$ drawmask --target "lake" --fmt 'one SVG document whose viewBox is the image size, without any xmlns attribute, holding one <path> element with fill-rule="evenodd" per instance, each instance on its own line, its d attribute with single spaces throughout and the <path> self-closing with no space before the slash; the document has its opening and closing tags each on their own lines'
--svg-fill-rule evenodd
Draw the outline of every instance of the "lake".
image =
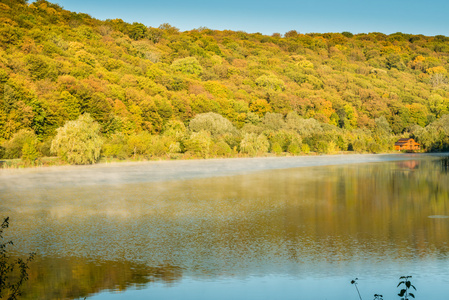
<svg viewBox="0 0 449 300">
<path fill-rule="evenodd" d="M 357 277 L 362 299 L 372 299 L 375 293 L 384 295 L 384 299 L 397 299 L 399 276 L 412 275 L 412 282 L 417 288 L 416 299 L 440 299 L 449 296 L 449 176 L 448 156 L 442 155 L 399 154 L 395 155 L 361 155 L 159 162 L 18 170 L 0 170 L 0 216 L 11 218 L 5 237 L 14 241 L 14 254 L 19 256 L 36 251 L 37 257 L 30 266 L 30 278 L 24 289 L 23 299 L 209 299 L 360 299 L 351 280 Z"/>
</svg>

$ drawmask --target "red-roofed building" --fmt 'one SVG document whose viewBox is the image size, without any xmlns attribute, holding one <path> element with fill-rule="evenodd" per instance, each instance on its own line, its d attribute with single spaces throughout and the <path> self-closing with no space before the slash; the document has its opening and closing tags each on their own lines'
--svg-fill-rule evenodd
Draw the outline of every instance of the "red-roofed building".
<svg viewBox="0 0 449 300">
<path fill-rule="evenodd" d="M 394 146 L 395 150 L 401 151 L 402 150 L 414 151 L 415 150 L 420 150 L 420 144 L 416 142 L 415 141 L 414 139 L 410 138 L 401 138 L 396 142 Z"/>
</svg>

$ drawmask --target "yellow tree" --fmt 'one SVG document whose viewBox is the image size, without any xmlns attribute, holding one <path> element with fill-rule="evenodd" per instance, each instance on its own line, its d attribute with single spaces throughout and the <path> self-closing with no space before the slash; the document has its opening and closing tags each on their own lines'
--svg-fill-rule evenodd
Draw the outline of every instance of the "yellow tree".
<svg viewBox="0 0 449 300">
<path fill-rule="evenodd" d="M 100 152 L 103 141 L 100 135 L 100 125 L 92 119 L 89 114 L 84 114 L 74 121 L 69 121 L 62 127 L 57 129 L 57 134 L 53 140 L 51 146 L 51 152 L 55 153 L 66 161 L 71 164 L 91 164 L 96 162 L 100 156 Z"/>
</svg>

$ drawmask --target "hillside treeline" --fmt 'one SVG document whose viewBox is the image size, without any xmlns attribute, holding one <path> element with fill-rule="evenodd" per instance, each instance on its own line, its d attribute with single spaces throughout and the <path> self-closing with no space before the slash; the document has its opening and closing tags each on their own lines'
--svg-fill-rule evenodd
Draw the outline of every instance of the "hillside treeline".
<svg viewBox="0 0 449 300">
<path fill-rule="evenodd" d="M 127 23 L 119 19 L 101 21 L 82 13 L 70 12 L 55 4 L 41 0 L 30 4 L 23 0 L 0 0 L 0 140 L 0 157 L 9 158 L 20 157 L 23 150 L 31 156 L 52 156 L 51 144 L 59 128 L 87 113 L 99 126 L 103 156 L 125 157 L 136 156 L 162 156 L 172 153 L 205 156 L 221 156 L 223 151 L 230 155 L 269 152 L 285 152 L 298 153 L 312 151 L 326 153 L 349 150 L 376 152 L 390 150 L 397 137 L 413 137 L 428 150 L 444 150 L 448 149 L 449 119 L 449 90 L 447 73 L 449 69 L 449 38 L 444 36 L 428 36 L 398 33 L 388 35 L 380 33 L 355 34 L 349 33 L 303 34 L 293 30 L 283 34 L 276 33 L 272 35 L 200 28 L 183 32 L 166 23 L 156 28 L 137 23 Z M 207 126 L 219 127 L 226 123 L 232 130 L 217 134 L 207 128 L 198 129 L 192 122 L 202 118 L 210 119 Z M 195 139 L 208 140 L 209 147 L 199 146 Z"/>
</svg>

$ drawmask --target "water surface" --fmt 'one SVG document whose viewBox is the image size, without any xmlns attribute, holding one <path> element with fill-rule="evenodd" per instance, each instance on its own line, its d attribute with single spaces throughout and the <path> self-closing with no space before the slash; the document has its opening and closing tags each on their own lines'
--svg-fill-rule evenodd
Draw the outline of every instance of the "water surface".
<svg viewBox="0 0 449 300">
<path fill-rule="evenodd" d="M 2 173 L 0 213 L 11 217 L 11 227 L 7 236 L 14 241 L 17 254 L 37 252 L 37 257 L 30 270 L 30 280 L 24 294 L 25 299 L 74 299 L 87 296 L 94 299 L 359 299 L 350 280 L 359 277 L 359 287 L 365 299 L 371 299 L 374 293 L 383 294 L 385 299 L 396 299 L 398 276 L 413 275 L 417 299 L 438 299 L 449 293 L 449 180 L 446 160 L 440 156 L 400 155 L 384 157 L 384 162 L 350 164 L 334 159 L 341 164 L 330 166 L 303 166 L 283 160 L 265 162 L 265 167 L 246 165 L 228 166 L 225 161 L 207 162 L 201 168 L 191 162 L 184 162 L 186 169 L 178 170 L 170 164 L 169 172 L 163 173 L 164 168 L 147 165 L 113 166 L 108 169 L 80 168 L 73 176 L 65 169 Z"/>
</svg>

